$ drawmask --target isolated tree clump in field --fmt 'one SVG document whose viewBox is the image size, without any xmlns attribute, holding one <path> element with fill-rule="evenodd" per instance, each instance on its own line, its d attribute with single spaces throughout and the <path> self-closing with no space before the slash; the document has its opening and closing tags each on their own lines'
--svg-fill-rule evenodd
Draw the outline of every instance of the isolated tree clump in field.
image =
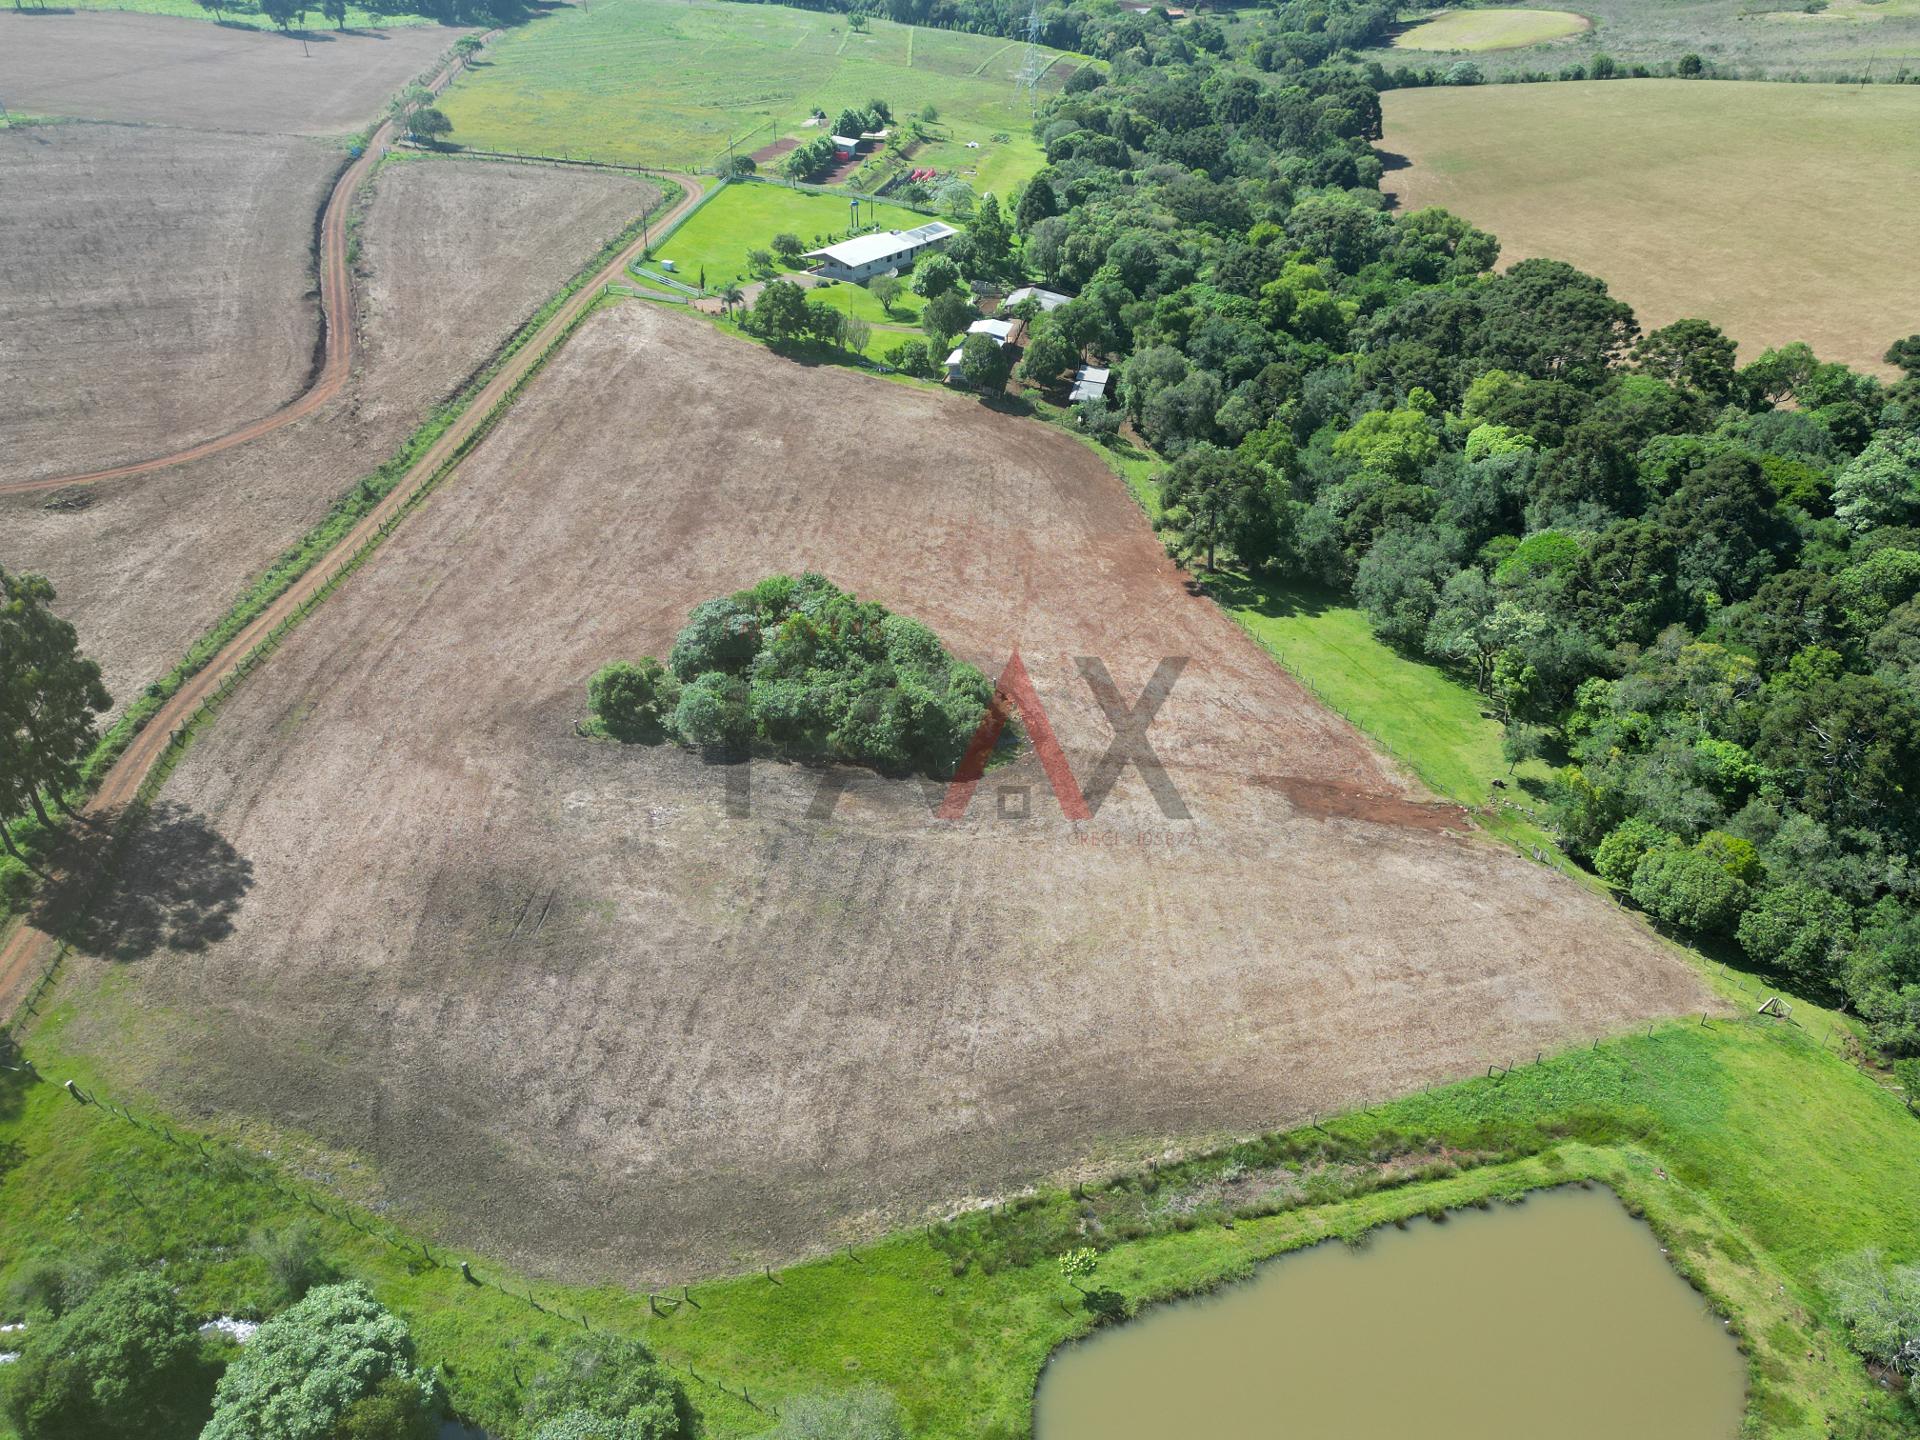
<svg viewBox="0 0 1920 1440">
<path fill-rule="evenodd" d="M 399 1414 L 406 1424 L 424 1426 L 437 1408 L 437 1385 L 431 1372 L 419 1368 L 405 1324 L 378 1304 L 358 1282 L 317 1287 L 294 1305 L 266 1322 L 228 1369 L 216 1389 L 213 1414 L 200 1440 L 329 1440 L 349 1424 L 365 1435 L 375 1415 Z M 404 1428 L 396 1433 L 410 1440 L 412 1432 Z"/>
<path fill-rule="evenodd" d="M 704 602 L 692 611 L 664 666 L 651 659 L 603 668 L 589 688 L 593 727 L 608 735 L 645 742 L 660 739 L 794 757 L 840 759 L 890 772 L 921 771 L 941 777 L 951 775 L 988 710 L 993 690 L 979 670 L 953 659 L 926 626 L 841 590 L 817 574 L 770 577 L 749 590 Z"/>
</svg>

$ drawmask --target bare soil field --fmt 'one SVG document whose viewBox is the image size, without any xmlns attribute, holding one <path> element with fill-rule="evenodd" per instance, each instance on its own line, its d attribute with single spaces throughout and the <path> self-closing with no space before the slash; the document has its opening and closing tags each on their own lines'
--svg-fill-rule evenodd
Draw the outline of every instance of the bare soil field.
<svg viewBox="0 0 1920 1440">
<path fill-rule="evenodd" d="M 103 124 L 69 124 L 0 130 L 0 191 L 11 198 L 0 210 L 0 394 L 0 481 L 64 474 L 161 453 L 218 432 L 238 417 L 271 411 L 301 391 L 315 363 L 319 318 L 312 263 L 314 218 L 344 157 L 315 140 L 265 137 L 238 145 L 229 137 L 179 130 Z"/>
<path fill-rule="evenodd" d="M 242 689 L 170 783 L 166 826 L 138 841 L 95 948 L 66 973 L 67 992 L 94 991 L 65 1031 L 126 1083 L 242 1126 L 260 1120 L 373 1161 L 387 1199 L 461 1240 L 551 1273 L 664 1283 L 789 1256 L 1040 1176 L 1093 1168 L 1176 1142 L 1269 1126 L 1706 1002 L 1691 972 L 1630 918 L 1558 875 L 1466 833 L 1279 669 L 1166 559 L 1120 481 L 1066 435 L 950 396 L 792 364 L 687 317 L 632 303 L 588 321 L 468 465 Z M 1167 819 L 1129 768 L 1091 821 L 1068 822 L 1033 755 L 990 773 L 961 821 L 935 820 L 940 789 L 844 769 L 708 764 L 702 755 L 581 739 L 585 678 L 606 659 L 664 652 L 690 605 L 774 571 L 806 567 L 923 621 L 993 675 L 1017 647 L 1080 784 L 1090 788 L 1112 731 L 1075 658 L 1100 657 L 1129 703 L 1164 656 L 1188 657 L 1148 736 L 1190 815 Z M 848 420 L 885 404 L 884 442 L 849 437 Z"/>
<path fill-rule="evenodd" d="M 1562 259 L 1604 279 L 1650 329 L 1692 315 L 1711 320 L 1740 343 L 1743 362 L 1770 346 L 1803 339 L 1824 359 L 1891 376 L 1881 357 L 1892 342 L 1920 328 L 1920 269 L 1912 262 L 1913 237 L 1920 228 L 1920 91 L 1905 85 L 1852 86 L 1721 81 L 1628 80 L 1396 90 L 1384 94 L 1385 149 L 1409 161 L 1382 182 L 1404 210 L 1440 204 L 1498 235 L 1503 266 L 1534 255 Z"/>
<path fill-rule="evenodd" d="M 0 565 L 48 574 L 60 593 L 60 608 L 79 628 L 83 647 L 101 661 L 110 690 L 123 704 L 137 687 L 164 673 L 267 565 L 321 517 L 331 502 L 392 454 L 434 406 L 447 398 L 611 237 L 657 199 L 657 188 L 630 178 L 540 167 L 444 160 L 392 162 L 378 175 L 364 224 L 356 295 L 365 345 L 361 366 L 342 400 L 274 434 L 229 452 L 155 474 L 67 491 L 0 498 Z M 85 385 L 110 386 L 112 371 L 86 372 Z"/>
<path fill-rule="evenodd" d="M 437 27 L 404 27 L 388 31 L 320 32 L 294 37 L 176 17 L 107 12 L 47 13 L 0 11 L 0 93 L 11 110 L 28 114 L 161 124 L 251 134 L 346 134 L 377 118 L 390 94 L 432 66 L 463 31 Z"/>
</svg>

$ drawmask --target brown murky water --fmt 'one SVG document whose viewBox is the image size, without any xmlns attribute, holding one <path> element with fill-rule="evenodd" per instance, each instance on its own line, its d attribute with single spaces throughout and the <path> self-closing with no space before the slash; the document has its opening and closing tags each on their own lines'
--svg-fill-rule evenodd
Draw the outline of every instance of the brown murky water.
<svg viewBox="0 0 1920 1440">
<path fill-rule="evenodd" d="M 1036 1440 L 1163 1440 L 1173 1436 L 1334 1440 L 1732 1440 L 1744 1408 L 1745 1366 L 1723 1325 L 1669 1265 L 1654 1236 L 1604 1190 L 1565 1189 L 1535 1196 L 1524 1204 L 1380 1231 L 1361 1252 L 1331 1243 L 1266 1264 L 1253 1280 L 1207 1298 L 1165 1307 L 1061 1352 L 1042 1376 L 1036 1403 Z"/>
</svg>

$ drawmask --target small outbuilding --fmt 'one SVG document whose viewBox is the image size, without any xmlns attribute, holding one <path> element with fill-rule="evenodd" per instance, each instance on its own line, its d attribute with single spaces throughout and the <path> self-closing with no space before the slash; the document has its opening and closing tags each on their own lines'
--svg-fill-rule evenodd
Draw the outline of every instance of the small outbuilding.
<svg viewBox="0 0 1920 1440">
<path fill-rule="evenodd" d="M 1062 293 L 1034 286 L 1023 286 L 1008 294 L 999 307 L 1001 311 L 1008 311 L 1028 299 L 1036 300 L 1042 312 L 1054 310 L 1068 303 L 1071 297 Z"/>
<path fill-rule="evenodd" d="M 1111 369 L 1082 364 L 1076 371 L 1070 398 L 1072 403 L 1105 398 L 1111 378 Z"/>
</svg>

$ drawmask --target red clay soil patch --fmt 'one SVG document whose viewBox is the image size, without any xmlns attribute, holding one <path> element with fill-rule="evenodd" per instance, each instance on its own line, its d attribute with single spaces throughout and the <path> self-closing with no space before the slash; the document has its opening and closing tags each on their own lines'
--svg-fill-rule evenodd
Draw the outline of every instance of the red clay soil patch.
<svg viewBox="0 0 1920 1440">
<path fill-rule="evenodd" d="M 784 137 L 754 151 L 750 158 L 759 166 L 763 166 L 798 148 L 800 141 L 791 137 Z"/>
<path fill-rule="evenodd" d="M 1623 912 L 1510 850 L 1427 824 L 1421 796 L 1205 599 L 1191 596 L 1119 480 L 1071 436 L 957 396 L 789 362 L 686 315 L 636 302 L 593 316 L 463 469 L 233 699 L 166 791 L 206 833 L 212 918 L 67 970 L 68 1042 L 88 1048 L 116 1087 L 147 1088 L 186 1111 L 278 1124 L 372 1159 L 391 1202 L 446 1235 L 548 1272 L 658 1284 L 790 1257 L 1034 1179 L 1323 1113 L 1706 1001 L 1693 975 Z M 1016 646 L 1078 783 L 1094 798 L 1112 731 L 1080 662 L 1098 656 L 1129 703 L 1165 656 L 1187 663 L 1147 734 L 1188 815 L 1169 819 L 1130 767 L 1088 821 L 1066 820 L 1034 755 L 991 772 L 959 822 L 935 818 L 943 787 L 828 766 L 710 764 L 699 754 L 581 739 L 585 679 L 607 659 L 664 653 L 690 605 L 777 571 L 806 568 L 931 624 L 962 657 L 997 675 Z M 146 892 L 181 893 L 167 846 L 146 839 L 129 855 L 124 901 L 136 934 Z M 864 415 L 878 443 L 847 444 L 849 414 Z M 1304 783 L 1298 802 L 1254 775 Z"/>
<path fill-rule="evenodd" d="M 1297 813 L 1317 819 L 1353 819 L 1383 824 L 1463 833 L 1472 829 L 1467 807 L 1445 802 L 1425 802 L 1404 797 L 1369 794 L 1352 788 L 1303 777 L 1257 775 L 1248 777 L 1251 783 L 1276 789 L 1285 796 Z"/>
<path fill-rule="evenodd" d="M 85 649 L 102 662 L 109 688 L 121 705 L 169 668 L 260 571 L 322 516 L 334 499 L 388 458 L 435 405 L 445 399 L 607 240 L 659 195 L 655 187 L 630 178 L 542 167 L 449 160 L 406 160 L 382 170 L 361 230 L 360 369 L 341 398 L 284 430 L 213 457 L 140 477 L 99 483 L 85 492 L 18 495 L 0 499 L 0 565 L 49 575 Z M 89 444 L 88 405 L 125 379 L 131 397 L 146 395 L 139 377 L 182 363 L 193 332 L 178 329 L 157 300 L 171 293 L 150 271 L 160 258 L 126 240 L 131 230 L 105 230 L 94 248 L 65 262 L 76 266 L 115 236 L 110 267 L 86 260 L 86 270 L 112 298 L 99 332 L 78 325 L 49 339 L 40 362 L 70 385 L 68 423 Z M 263 272 L 227 270 L 224 281 L 242 314 L 261 301 Z M 173 268 L 218 275 L 217 257 L 196 243 L 169 257 Z M 35 422 L 32 414 L 0 412 L 0 438 Z M 61 212 L 29 203 L 48 235 L 61 233 Z M 25 442 L 5 457 L 35 466 L 38 452 Z M 41 249 L 63 253 L 39 239 L 19 251 L 24 265 Z M 124 131 L 145 146 L 160 132 Z M 0 134 L 0 150 L 27 134 Z"/>
<path fill-rule="evenodd" d="M 254 134 L 341 134 L 353 132 L 379 115 L 388 96 L 428 69 L 465 31 L 434 26 L 401 27 L 388 32 L 313 32 L 302 37 L 211 24 L 191 18 L 100 11 L 32 14 L 0 11 L 0 92 L 9 108 L 20 113 L 153 123 Z"/>
</svg>

